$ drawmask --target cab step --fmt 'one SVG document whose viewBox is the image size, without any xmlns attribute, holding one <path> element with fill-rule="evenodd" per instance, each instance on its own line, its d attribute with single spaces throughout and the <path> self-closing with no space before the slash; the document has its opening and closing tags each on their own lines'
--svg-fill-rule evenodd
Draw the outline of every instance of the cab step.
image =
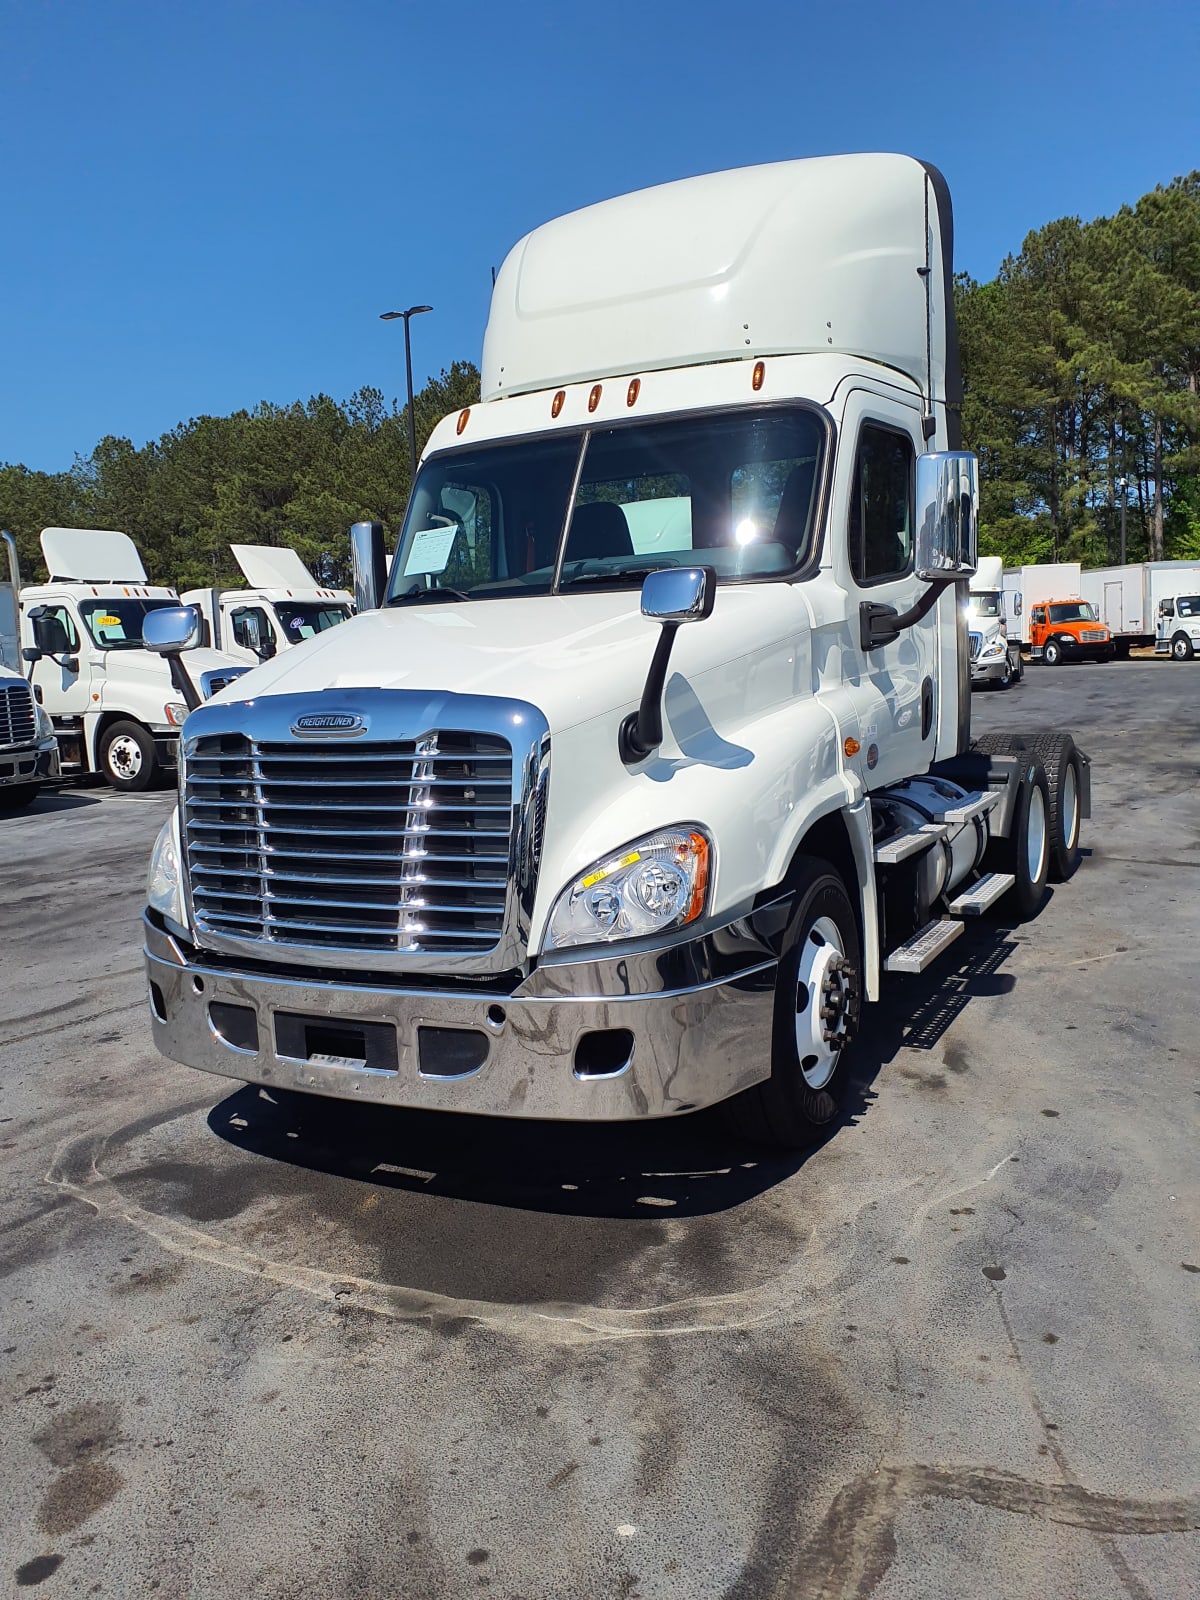
<svg viewBox="0 0 1200 1600">
<path fill-rule="evenodd" d="M 904 860 L 927 849 L 940 839 L 945 838 L 950 830 L 944 822 L 930 822 L 910 831 L 898 834 L 878 844 L 874 850 L 874 859 L 877 864 L 886 866 L 895 865 Z"/>
<path fill-rule="evenodd" d="M 1015 883 L 1015 875 L 1008 873 L 993 872 L 983 875 L 973 886 L 948 903 L 948 909 L 952 916 L 977 916 L 991 908 Z"/>
<path fill-rule="evenodd" d="M 1003 796 L 1003 790 L 995 789 L 970 793 L 941 811 L 935 814 L 935 822 L 951 826 L 959 826 L 987 814 L 999 803 Z"/>
<path fill-rule="evenodd" d="M 903 944 L 888 954 L 885 963 L 885 971 L 910 974 L 920 973 L 956 939 L 963 933 L 963 922 L 950 918 L 945 918 L 927 925 Z"/>
</svg>

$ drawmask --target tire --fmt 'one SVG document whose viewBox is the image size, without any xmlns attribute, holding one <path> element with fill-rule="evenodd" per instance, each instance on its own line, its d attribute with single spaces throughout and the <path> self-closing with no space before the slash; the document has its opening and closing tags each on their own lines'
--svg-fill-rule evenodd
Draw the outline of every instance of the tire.
<svg viewBox="0 0 1200 1600">
<path fill-rule="evenodd" d="M 1180 661 L 1187 661 L 1192 659 L 1194 655 L 1194 648 L 1189 637 L 1182 633 L 1176 633 L 1171 642 L 1171 655 L 1173 660 Z"/>
<path fill-rule="evenodd" d="M 1011 660 L 1006 656 L 1004 664 L 1003 674 L 996 682 L 996 687 L 1001 690 L 1007 690 L 1011 685 L 1013 678 Z"/>
<path fill-rule="evenodd" d="M 839 1115 L 847 1074 L 846 1061 L 859 1020 L 861 1001 L 861 953 L 857 920 L 844 883 L 827 863 L 807 856 L 797 861 L 791 914 L 776 975 L 771 1077 L 726 1103 L 725 1117 L 737 1133 L 756 1142 L 795 1149 L 814 1144 Z"/>
<path fill-rule="evenodd" d="M 1050 640 L 1044 646 L 1042 659 L 1044 665 L 1051 667 L 1057 666 L 1061 664 L 1062 655 L 1061 648 L 1056 641 Z"/>
<path fill-rule="evenodd" d="M 1048 796 L 1050 846 L 1048 876 L 1051 882 L 1065 882 L 1076 872 L 1081 860 L 1080 839 L 1081 827 L 1082 761 L 1072 736 L 1064 733 L 1045 732 L 1032 734 L 984 734 L 974 741 L 976 748 L 995 754 L 1028 753 L 1039 759 L 1045 769 Z"/>
<path fill-rule="evenodd" d="M 1019 648 L 1015 654 L 1015 658 L 1013 676 L 1013 681 L 1020 684 L 1023 680 L 1024 664 L 1024 660 Z"/>
<path fill-rule="evenodd" d="M 998 904 L 1002 911 L 1023 921 L 1036 916 L 1045 899 L 1051 849 L 1050 800 L 1046 770 L 1041 760 L 1031 752 L 1024 752 L 1028 762 L 1021 777 L 1009 838 L 992 840 L 985 854 L 984 870 L 1011 873 L 1014 878 L 1013 886 Z"/>
<path fill-rule="evenodd" d="M 144 792 L 154 783 L 158 768 L 157 754 L 153 738 L 145 728 L 133 721 L 120 721 L 107 728 L 102 738 L 99 753 L 99 763 L 102 774 L 113 789 L 122 792 Z"/>
<path fill-rule="evenodd" d="M 0 787 L 0 812 L 11 812 L 26 808 L 36 799 L 40 786 L 36 784 L 21 784 Z"/>
</svg>

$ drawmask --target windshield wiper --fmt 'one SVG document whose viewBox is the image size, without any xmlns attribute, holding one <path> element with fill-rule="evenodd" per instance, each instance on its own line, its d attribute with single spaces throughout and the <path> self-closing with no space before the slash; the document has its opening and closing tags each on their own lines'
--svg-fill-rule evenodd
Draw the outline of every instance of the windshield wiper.
<svg viewBox="0 0 1200 1600">
<path fill-rule="evenodd" d="M 661 565 L 641 566 L 600 572 L 582 573 L 562 578 L 560 588 L 571 586 L 586 584 L 609 583 L 629 578 L 638 578 L 643 579 L 652 573 L 665 568 Z"/>
<path fill-rule="evenodd" d="M 470 599 L 470 594 L 454 588 L 426 588 L 420 585 L 414 585 L 407 591 L 390 599 L 387 604 L 391 606 L 410 601 L 416 603 L 442 601 L 465 601 Z"/>
</svg>

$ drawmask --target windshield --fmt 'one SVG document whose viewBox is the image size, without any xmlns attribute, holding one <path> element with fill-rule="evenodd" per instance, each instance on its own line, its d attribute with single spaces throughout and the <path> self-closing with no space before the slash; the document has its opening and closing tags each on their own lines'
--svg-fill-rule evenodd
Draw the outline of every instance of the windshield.
<svg viewBox="0 0 1200 1600">
<path fill-rule="evenodd" d="M 1051 623 L 1062 623 L 1076 621 L 1096 621 L 1097 617 L 1090 603 L 1084 602 L 1070 602 L 1072 603 L 1054 604 L 1049 606 L 1049 619 Z"/>
<path fill-rule="evenodd" d="M 142 624 L 147 613 L 159 609 L 178 607 L 179 601 L 172 599 L 150 600 L 124 598 L 117 599 L 89 600 L 80 602 L 80 610 L 84 624 L 96 645 L 103 650 L 130 650 L 142 648 Z"/>
<path fill-rule="evenodd" d="M 323 602 L 274 602 L 274 610 L 286 638 L 292 643 L 309 638 L 346 620 L 351 615 L 348 605 Z"/>
<path fill-rule="evenodd" d="M 1178 599 L 1177 609 L 1179 617 L 1200 617 L 1200 596 L 1183 596 Z"/>
<path fill-rule="evenodd" d="M 392 570 L 389 605 L 440 595 L 448 599 L 539 593 L 585 585 L 637 586 L 648 570 L 701 563 L 715 568 L 720 578 L 752 578 L 792 572 L 811 552 L 825 429 L 821 416 L 807 407 L 751 410 L 604 428 L 444 453 L 429 460 L 420 471 Z"/>
<path fill-rule="evenodd" d="M 969 607 L 972 614 L 981 619 L 1000 618 L 1003 614 L 1002 597 L 998 591 L 971 591 Z"/>
</svg>

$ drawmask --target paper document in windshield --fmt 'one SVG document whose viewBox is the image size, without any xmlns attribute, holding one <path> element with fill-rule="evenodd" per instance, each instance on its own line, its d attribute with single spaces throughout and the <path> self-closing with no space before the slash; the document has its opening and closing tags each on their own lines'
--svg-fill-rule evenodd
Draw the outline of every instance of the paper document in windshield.
<svg viewBox="0 0 1200 1600">
<path fill-rule="evenodd" d="M 406 559 L 404 569 L 404 574 L 440 574 L 446 568 L 458 530 L 456 526 L 439 526 L 422 530 L 416 533 Z"/>
</svg>

